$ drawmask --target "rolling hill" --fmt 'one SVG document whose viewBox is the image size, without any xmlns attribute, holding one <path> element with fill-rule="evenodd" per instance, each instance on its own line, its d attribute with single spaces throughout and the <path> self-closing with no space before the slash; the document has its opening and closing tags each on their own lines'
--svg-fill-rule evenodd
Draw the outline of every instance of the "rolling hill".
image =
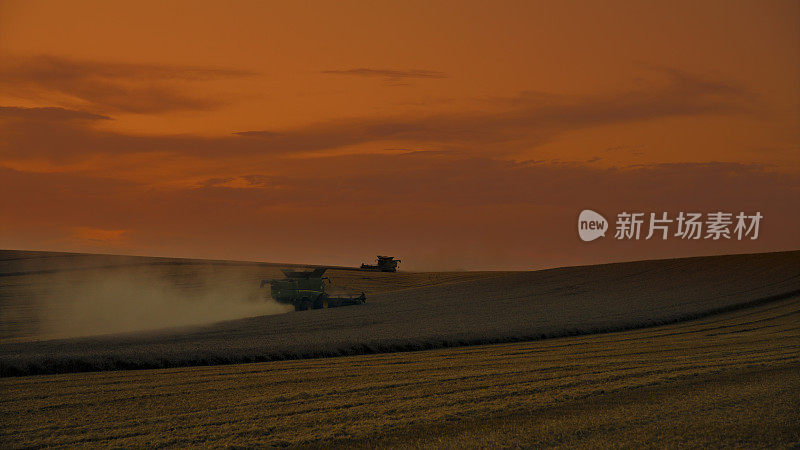
<svg viewBox="0 0 800 450">
<path fill-rule="evenodd" d="M 278 275 L 278 264 L 22 252 L 3 252 L 0 273 L 3 337 L 0 347 L 0 374 L 11 375 L 222 364 L 427 349 L 464 345 L 519 341 L 638 328 L 687 320 L 791 297 L 800 293 L 800 251 L 646 261 L 521 272 L 407 273 L 385 274 L 338 268 L 328 271 L 336 289 L 367 292 L 368 302 L 362 306 L 294 313 L 263 301 L 257 280 Z M 58 302 L 60 291 L 85 308 L 122 311 L 130 317 L 142 312 L 134 306 L 140 303 L 144 312 L 156 312 L 160 321 L 134 325 L 170 326 L 156 330 L 51 339 L 54 329 L 72 336 L 92 327 L 52 326 L 81 322 L 90 311 L 66 307 Z M 85 305 L 74 294 L 86 287 L 101 285 L 113 279 L 106 296 Z M 191 316 L 199 307 L 205 313 Z"/>
</svg>

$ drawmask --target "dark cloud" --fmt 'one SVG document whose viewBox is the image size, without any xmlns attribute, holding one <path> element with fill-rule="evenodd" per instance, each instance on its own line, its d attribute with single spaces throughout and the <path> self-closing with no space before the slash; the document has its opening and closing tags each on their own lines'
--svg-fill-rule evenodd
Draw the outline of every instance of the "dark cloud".
<svg viewBox="0 0 800 450">
<path fill-rule="evenodd" d="M 10 95 L 41 99 L 50 99 L 54 93 L 73 98 L 95 109 L 103 111 L 117 111 L 137 113 L 157 113 L 180 110 L 200 110 L 214 108 L 222 102 L 218 99 L 201 97 L 183 92 L 179 86 L 183 82 L 194 82 L 248 76 L 251 72 L 215 68 L 104 62 L 77 60 L 50 56 L 18 57 L 4 55 L 0 60 L 0 92 Z"/>
<path fill-rule="evenodd" d="M 56 107 L 36 107 L 32 108 L 0 106 L 0 118 L 12 118 L 32 120 L 54 121 L 73 120 L 110 120 L 111 118 L 107 116 L 81 111 L 67 109 Z"/>
<path fill-rule="evenodd" d="M 351 119 L 312 124 L 289 130 L 244 131 L 231 136 L 207 137 L 188 135 L 136 135 L 100 130 L 88 123 L 62 121 L 43 124 L 24 119 L 21 115 L 0 121 L 0 129 L 7 135 L 0 143 L 0 154 L 8 156 L 23 154 L 66 159 L 78 159 L 90 154 L 105 153 L 109 154 L 163 152 L 209 158 L 237 156 L 274 155 L 335 149 L 353 145 L 377 142 L 389 142 L 394 146 L 420 146 L 474 155 L 490 155 L 500 157 L 536 147 L 563 133 L 590 127 L 670 117 L 706 114 L 734 114 L 748 111 L 750 99 L 747 92 L 724 83 L 686 74 L 667 72 L 667 81 L 660 85 L 610 95 L 576 98 L 524 93 L 511 101 L 503 101 L 482 111 L 443 113 L 425 116 Z"/>
<path fill-rule="evenodd" d="M 38 157 L 57 162 L 78 161 L 94 155 L 113 155 L 156 153 L 187 155 L 200 158 L 222 158 L 240 155 L 256 156 L 279 153 L 276 149 L 270 148 L 262 143 L 236 136 L 220 137 L 205 137 L 190 135 L 140 135 L 104 130 L 93 126 L 97 119 L 104 117 L 66 109 L 52 108 L 27 110 L 22 108 L 6 110 L 6 114 L 0 113 L 0 156 L 13 159 L 17 157 Z M 81 118 L 94 120 L 65 120 Z"/>
<path fill-rule="evenodd" d="M 381 69 L 359 68 L 354 69 L 338 70 L 326 70 L 321 72 L 325 74 L 367 77 L 377 77 L 391 80 L 406 79 L 421 79 L 444 78 L 449 77 L 446 73 L 438 71 L 417 69 L 409 70 Z"/>
<path fill-rule="evenodd" d="M 268 147 L 279 147 L 289 150 L 317 150 L 370 142 L 390 140 L 418 143 L 441 143 L 464 148 L 472 146 L 485 151 L 487 143 L 495 145 L 493 152 L 504 152 L 503 144 L 511 150 L 539 145 L 564 132 L 595 126 L 679 116 L 740 113 L 748 110 L 752 100 L 748 92 L 724 82 L 675 71 L 664 72 L 667 81 L 663 84 L 626 92 L 599 96 L 578 98 L 526 93 L 483 111 L 439 114 L 420 117 L 396 117 L 343 121 L 317 124 L 290 131 L 251 131 L 236 133 L 240 135 L 260 138 Z"/>
</svg>

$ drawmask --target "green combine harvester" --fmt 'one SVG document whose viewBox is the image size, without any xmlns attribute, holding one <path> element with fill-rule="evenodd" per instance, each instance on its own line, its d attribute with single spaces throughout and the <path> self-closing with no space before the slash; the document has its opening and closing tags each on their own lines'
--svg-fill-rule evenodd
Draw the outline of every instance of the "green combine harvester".
<svg viewBox="0 0 800 450">
<path fill-rule="evenodd" d="M 361 264 L 361 269 L 367 271 L 393 272 L 397 272 L 397 266 L 402 261 L 391 256 L 387 256 L 377 255 L 377 265 L 372 265 L 364 263 Z"/>
<path fill-rule="evenodd" d="M 358 296 L 333 296 L 326 293 L 324 283 L 326 279 L 330 284 L 330 279 L 323 276 L 327 268 L 319 268 L 309 271 L 301 271 L 282 269 L 286 279 L 266 279 L 261 281 L 261 288 L 268 284 L 270 288 L 269 294 L 276 302 L 293 305 L 296 311 L 337 307 L 362 304 L 366 302 L 366 297 L 363 292 Z"/>
</svg>

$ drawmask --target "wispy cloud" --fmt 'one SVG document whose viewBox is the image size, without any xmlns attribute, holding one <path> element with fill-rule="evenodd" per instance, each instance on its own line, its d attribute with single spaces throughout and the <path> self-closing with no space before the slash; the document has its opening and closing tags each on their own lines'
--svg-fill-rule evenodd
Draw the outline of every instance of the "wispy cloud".
<svg viewBox="0 0 800 450">
<path fill-rule="evenodd" d="M 78 229 L 82 246 L 117 243 L 117 238 L 129 238 L 132 248 L 150 248 L 160 252 L 176 252 L 196 244 L 198 239 L 211 248 L 232 249 L 254 258 L 267 249 L 271 255 L 285 251 L 286 255 L 311 254 L 319 249 L 343 255 L 369 254 L 378 244 L 388 246 L 408 242 L 457 250 L 484 242 L 488 248 L 514 241 L 528 249 L 520 264 L 533 255 L 596 251 L 581 245 L 574 233 L 575 214 L 588 205 L 606 215 L 633 208 L 638 211 L 760 211 L 768 220 L 759 241 L 696 242 L 684 248 L 695 252 L 791 249 L 800 245 L 796 231 L 800 185 L 799 175 L 778 173 L 757 165 L 716 162 L 681 164 L 659 164 L 619 168 L 594 167 L 578 164 L 520 163 L 459 155 L 416 155 L 347 155 L 306 160 L 284 159 L 262 169 L 264 174 L 254 174 L 252 167 L 228 176 L 212 176 L 192 186 L 153 186 L 77 174 L 19 172 L 0 167 L 0 191 L 15 194 L 0 196 L 0 210 L 20 220 L 0 223 L 0 237 L 16 236 L 25 230 L 59 226 L 68 231 L 72 243 Z M 653 257 L 649 245 L 659 245 L 654 239 L 630 247 L 618 242 L 613 251 L 626 257 Z M 306 217 L 310 214 L 320 221 L 277 220 L 281 217 Z M 671 240 L 670 246 L 681 246 L 683 242 Z"/>
<path fill-rule="evenodd" d="M 82 226 L 77 226 L 72 229 L 74 237 L 79 240 L 95 243 L 108 244 L 113 244 L 118 245 L 124 243 L 126 239 L 126 234 L 129 230 L 109 230 L 98 228 Z"/>
<path fill-rule="evenodd" d="M 67 120 L 110 120 L 110 116 L 101 115 L 83 111 L 72 110 L 58 107 L 36 107 L 32 108 L 7 106 L 0 106 L 0 118 L 19 118 L 33 120 L 58 121 Z"/>
<path fill-rule="evenodd" d="M 464 207 L 482 205 L 530 205 L 556 207 L 571 205 L 577 208 L 585 204 L 608 208 L 629 207 L 650 203 L 649 207 L 736 207 L 759 205 L 767 193 L 781 190 L 786 193 L 785 202 L 800 197 L 800 175 L 776 173 L 760 165 L 723 162 L 653 164 L 623 167 L 599 167 L 580 163 L 516 162 L 464 155 L 415 153 L 411 154 L 344 155 L 308 160 L 289 160 L 279 164 L 277 173 L 266 175 L 247 175 L 209 179 L 197 185 L 196 194 L 208 199 L 212 198 L 252 206 L 284 205 L 301 206 L 359 205 L 363 207 L 396 204 L 422 204 Z"/>
<path fill-rule="evenodd" d="M 746 90 L 722 81 L 677 71 L 664 71 L 666 82 L 629 91 L 585 97 L 573 97 L 523 93 L 512 99 L 503 99 L 485 110 L 478 111 L 435 114 L 426 116 L 371 118 L 314 124 L 294 130 L 283 131 L 267 130 L 239 132 L 241 136 L 260 138 L 266 146 L 298 151 L 307 150 L 318 150 L 362 143 L 391 140 L 418 143 L 438 143 L 453 147 L 485 149 L 486 144 L 492 144 L 494 153 L 508 151 L 502 145 L 517 142 L 528 148 L 539 145 L 564 132 L 602 125 L 650 120 L 659 118 L 708 114 L 726 114 L 748 112 L 752 98 Z"/>
<path fill-rule="evenodd" d="M 483 110 L 412 116 L 350 119 L 310 124 L 290 130 L 256 130 L 239 132 L 229 136 L 209 137 L 190 135 L 137 135 L 99 129 L 89 121 L 52 121 L 45 124 L 31 120 L 34 115 L 88 116 L 77 110 L 31 111 L 12 107 L 13 116 L 0 117 L 0 129 L 5 137 L 0 143 L 0 154 L 7 156 L 20 155 L 78 159 L 96 153 L 114 154 L 159 152 L 206 158 L 273 155 L 317 152 L 370 143 L 388 144 L 392 147 L 425 147 L 500 158 L 541 145 L 564 133 L 591 127 L 664 118 L 710 114 L 740 114 L 748 111 L 751 99 L 747 91 L 724 82 L 683 73 L 668 73 L 663 83 L 624 92 L 584 97 L 569 97 L 522 93 L 512 101 L 504 100 Z"/>
<path fill-rule="evenodd" d="M 435 79 L 446 78 L 449 76 L 445 73 L 440 71 L 417 69 L 408 70 L 386 69 L 362 68 L 353 68 L 355 69 L 333 70 L 326 70 L 321 72 L 325 74 L 355 76 L 361 77 L 381 78 L 396 85 L 406 85 L 406 83 L 400 83 L 401 80 L 408 79 Z"/>
<path fill-rule="evenodd" d="M 251 72 L 218 68 L 125 63 L 79 60 L 48 56 L 23 57 L 4 55 L 0 60 L 0 93 L 10 96 L 50 100 L 55 96 L 60 96 L 62 101 L 84 106 L 94 110 L 113 112 L 146 113 L 158 113 L 180 110 L 201 110 L 214 108 L 223 103 L 219 99 L 199 96 L 184 92 L 181 85 L 187 83 L 250 76 Z"/>
</svg>

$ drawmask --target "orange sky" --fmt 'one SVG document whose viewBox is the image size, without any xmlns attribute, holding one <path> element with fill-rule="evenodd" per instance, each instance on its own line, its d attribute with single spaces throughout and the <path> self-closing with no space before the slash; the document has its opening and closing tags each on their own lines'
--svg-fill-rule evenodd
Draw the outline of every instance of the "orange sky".
<svg viewBox="0 0 800 450">
<path fill-rule="evenodd" d="M 402 255 L 407 269 L 524 268 L 686 255 L 797 249 L 800 243 L 800 4 L 794 1 L 614 2 L 42 2 L 0 2 L 0 229 L 0 248 L 64 250 L 354 265 L 379 253 Z M 588 207 L 612 217 L 619 211 L 762 211 L 766 218 L 758 241 L 579 242 L 575 229 L 577 213 Z"/>
</svg>

